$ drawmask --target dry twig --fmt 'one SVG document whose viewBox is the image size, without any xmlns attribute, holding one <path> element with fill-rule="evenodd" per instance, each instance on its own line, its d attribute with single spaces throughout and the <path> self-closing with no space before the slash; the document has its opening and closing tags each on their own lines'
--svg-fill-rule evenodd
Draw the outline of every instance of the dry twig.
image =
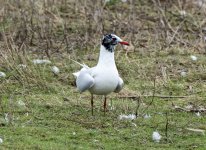
<svg viewBox="0 0 206 150">
<path fill-rule="evenodd" d="M 164 99 L 168 99 L 181 98 L 188 98 L 191 96 L 176 96 L 162 95 L 145 95 L 137 96 L 139 95 L 135 95 L 131 96 L 120 96 L 117 98 L 121 98 L 125 99 L 123 98 L 127 99 L 125 98 L 132 99 L 136 99 L 140 97 L 155 97 Z"/>
<path fill-rule="evenodd" d="M 175 104 L 174 109 L 176 110 L 188 112 L 206 112 L 206 109 L 204 108 L 198 108 L 200 109 L 196 108 L 192 108 L 190 109 L 179 107 L 181 106 L 176 106 Z"/>
<path fill-rule="evenodd" d="M 199 129 L 187 128 L 185 129 L 191 131 L 198 133 L 202 133 L 200 134 L 205 135 L 205 130 Z"/>
</svg>

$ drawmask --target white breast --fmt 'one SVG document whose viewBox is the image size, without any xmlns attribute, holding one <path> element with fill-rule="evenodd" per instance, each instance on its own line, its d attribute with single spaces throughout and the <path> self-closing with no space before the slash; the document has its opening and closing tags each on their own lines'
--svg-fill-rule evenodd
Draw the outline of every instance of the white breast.
<svg viewBox="0 0 206 150">
<path fill-rule="evenodd" d="M 90 92 L 94 94 L 101 95 L 106 95 L 114 91 L 116 88 L 118 84 L 118 81 L 119 77 L 117 69 L 111 68 L 110 67 L 98 68 L 98 65 L 93 71 L 94 83 L 95 83 L 93 87 L 89 89 Z"/>
</svg>

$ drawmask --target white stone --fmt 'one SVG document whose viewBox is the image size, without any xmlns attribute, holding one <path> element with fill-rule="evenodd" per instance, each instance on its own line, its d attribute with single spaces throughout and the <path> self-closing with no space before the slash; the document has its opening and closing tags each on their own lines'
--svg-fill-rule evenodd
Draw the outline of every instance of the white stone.
<svg viewBox="0 0 206 150">
<path fill-rule="evenodd" d="M 54 66 L 51 68 L 51 70 L 54 74 L 58 74 L 60 71 L 60 69 L 58 67 Z"/>
<path fill-rule="evenodd" d="M 179 74 L 183 77 L 187 77 L 186 76 L 187 73 L 184 71 L 183 71 Z"/>
<path fill-rule="evenodd" d="M 52 62 L 50 60 L 42 59 L 43 60 L 39 59 L 37 59 L 33 60 L 33 63 L 36 64 L 50 64 Z"/>
<path fill-rule="evenodd" d="M 161 139 L 161 135 L 156 131 L 154 131 L 152 135 L 152 138 L 154 142 L 159 142 Z"/>
<path fill-rule="evenodd" d="M 136 115 L 132 114 L 128 114 L 130 115 L 120 115 L 119 118 L 121 120 L 125 119 L 132 120 L 136 119 Z"/>
<path fill-rule="evenodd" d="M 201 117 L 201 116 L 200 112 L 196 112 L 198 113 L 195 113 L 197 117 Z"/>
<path fill-rule="evenodd" d="M 4 143 L 3 142 L 3 139 L 1 137 L 0 139 L 0 144 Z"/>
<path fill-rule="evenodd" d="M 197 61 L 197 57 L 193 55 L 190 56 L 190 57 L 193 61 Z"/>
<path fill-rule="evenodd" d="M 144 117 L 144 119 L 148 119 L 152 117 L 151 116 L 150 114 L 145 114 Z"/>
<path fill-rule="evenodd" d="M 182 16 L 186 16 L 186 11 L 185 10 L 181 10 L 180 12 L 179 10 L 180 15 Z"/>
<path fill-rule="evenodd" d="M 19 106 L 23 106 L 24 108 L 25 104 L 22 100 L 20 100 L 17 102 Z"/>
<path fill-rule="evenodd" d="M 1 78 L 6 77 L 6 74 L 4 72 L 0 72 L 0 78 L 3 77 Z"/>
</svg>

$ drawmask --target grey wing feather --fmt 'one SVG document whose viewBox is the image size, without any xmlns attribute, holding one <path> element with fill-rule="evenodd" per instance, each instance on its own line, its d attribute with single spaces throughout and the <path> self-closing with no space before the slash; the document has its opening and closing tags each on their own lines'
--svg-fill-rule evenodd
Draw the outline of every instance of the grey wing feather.
<svg viewBox="0 0 206 150">
<path fill-rule="evenodd" d="M 124 85 L 124 84 L 123 80 L 119 77 L 119 81 L 117 86 L 114 92 L 118 93 L 119 92 L 121 91 Z"/>
<path fill-rule="evenodd" d="M 78 77 L 77 78 L 76 83 L 77 87 L 80 92 L 83 92 L 87 90 L 93 86 L 94 84 L 94 78 L 86 71 L 81 71 Z"/>
</svg>

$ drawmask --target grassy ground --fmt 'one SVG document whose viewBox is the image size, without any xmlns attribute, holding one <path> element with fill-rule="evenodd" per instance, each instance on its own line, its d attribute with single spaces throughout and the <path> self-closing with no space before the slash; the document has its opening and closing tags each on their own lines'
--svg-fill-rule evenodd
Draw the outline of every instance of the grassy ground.
<svg viewBox="0 0 206 150">
<path fill-rule="evenodd" d="M 191 2 L 184 3 L 180 1 L 175 3 L 168 1 L 129 1 L 125 3 L 113 0 L 106 4 L 102 2 L 78 1 L 67 0 L 69 1 L 49 1 L 45 3 L 38 1 L 30 3 L 26 1 L 17 2 L 9 1 L 3 4 L 1 17 L 0 30 L 1 35 L 0 42 L 1 51 L 0 70 L 6 73 L 6 78 L 0 78 L 0 138 L 4 140 L 0 145 L 0 149 L 131 149 L 206 149 L 206 137 L 202 133 L 188 130 L 187 128 L 206 130 L 205 117 L 206 100 L 205 67 L 204 18 L 205 8 L 200 8 Z M 95 96 L 95 105 L 94 116 L 91 116 L 90 99 L 90 93 L 78 93 L 75 87 L 72 73 L 81 68 L 69 59 L 71 58 L 83 62 L 91 66 L 95 65 L 98 59 L 100 35 L 107 32 L 114 32 L 130 42 L 132 46 L 125 52 L 122 47 L 118 46 L 115 53 L 117 67 L 125 83 L 124 89 L 118 94 L 109 94 L 108 109 L 105 116 L 102 110 L 104 100 L 99 96 Z M 137 114 L 137 118 L 133 120 L 119 120 L 120 114 Z M 44 58 L 51 60 L 52 64 L 33 64 L 31 60 Z M 157 131 L 163 136 L 158 144 L 152 140 L 152 131 Z M 60 74 L 54 75 L 51 71 L 51 67 L 55 65 L 60 69 Z M 186 11 L 186 17 L 180 14 L 181 9 Z M 18 64 L 26 64 L 27 68 L 20 68 Z M 195 55 L 197 60 L 193 61 L 190 56 Z M 151 115 L 151 118 L 145 119 L 145 114 Z M 186 76 L 181 76 L 182 71 L 186 71 Z M 195 115 L 199 110 L 200 116 Z"/>
</svg>

